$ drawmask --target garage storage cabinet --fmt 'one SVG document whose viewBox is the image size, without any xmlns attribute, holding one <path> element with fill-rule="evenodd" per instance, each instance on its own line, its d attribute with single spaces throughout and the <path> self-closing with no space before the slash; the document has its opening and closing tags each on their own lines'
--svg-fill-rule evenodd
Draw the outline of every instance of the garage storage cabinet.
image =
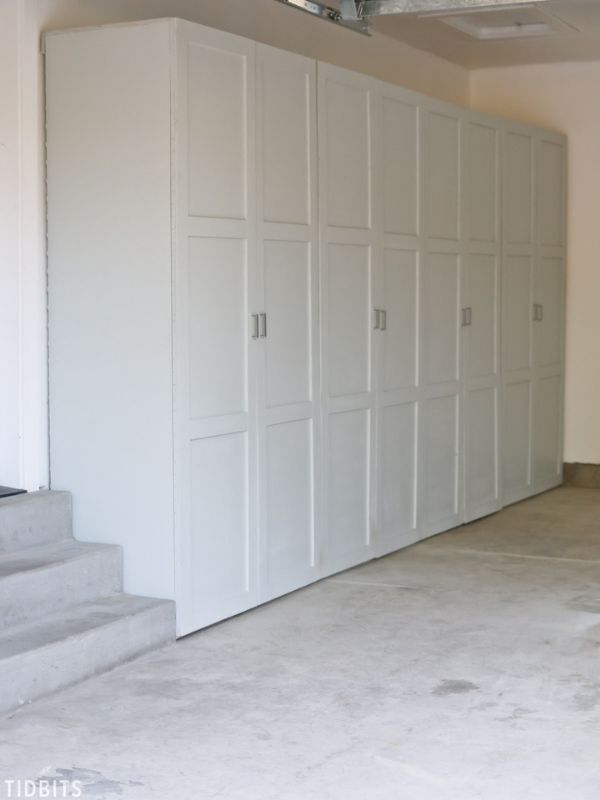
<svg viewBox="0 0 600 800">
<path fill-rule="evenodd" d="M 48 34 L 46 41 L 49 258 L 51 480 L 53 488 L 72 490 L 77 538 L 118 543 L 124 547 L 126 591 L 176 599 L 180 636 L 323 577 L 472 519 L 561 482 L 562 442 L 565 142 L 561 136 L 476 114 L 370 78 L 181 20 L 156 21 Z"/>
</svg>

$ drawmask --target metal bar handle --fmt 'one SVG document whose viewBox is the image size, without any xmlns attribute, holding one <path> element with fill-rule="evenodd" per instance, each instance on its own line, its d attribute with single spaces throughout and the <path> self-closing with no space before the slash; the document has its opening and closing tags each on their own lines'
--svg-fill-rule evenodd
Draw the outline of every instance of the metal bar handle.
<svg viewBox="0 0 600 800">
<path fill-rule="evenodd" d="M 385 331 L 387 330 L 387 310 L 380 310 L 381 318 L 380 330 Z"/>
<path fill-rule="evenodd" d="M 251 314 L 252 324 L 252 333 L 251 335 L 253 339 L 259 339 L 259 315 L 256 313 Z"/>
<path fill-rule="evenodd" d="M 265 312 L 261 312 L 258 316 L 259 316 L 259 334 L 260 338 L 267 338 L 267 315 Z"/>
<path fill-rule="evenodd" d="M 374 330 L 381 330 L 381 313 L 380 309 L 375 308 L 374 311 Z"/>
</svg>

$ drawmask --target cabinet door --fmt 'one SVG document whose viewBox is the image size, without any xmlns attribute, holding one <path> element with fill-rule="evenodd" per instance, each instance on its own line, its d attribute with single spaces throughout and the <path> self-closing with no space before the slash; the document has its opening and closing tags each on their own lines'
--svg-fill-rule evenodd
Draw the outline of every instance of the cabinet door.
<svg viewBox="0 0 600 800">
<path fill-rule="evenodd" d="M 319 453 L 318 295 L 316 192 L 316 62 L 265 46 L 257 46 L 257 126 L 259 289 L 260 301 L 254 313 L 263 313 L 266 326 L 252 345 L 259 353 L 260 362 L 258 383 L 260 536 L 259 565 L 261 599 L 265 600 L 302 586 L 318 577 L 319 566 L 317 468 Z"/>
<path fill-rule="evenodd" d="M 178 27 L 177 103 L 179 118 L 176 147 L 177 246 L 175 360 L 176 491 L 178 630 L 181 635 L 242 611 L 257 603 L 257 562 L 255 469 L 256 449 L 254 355 L 250 349 L 248 311 L 255 306 L 254 120 L 255 48 L 250 41 L 182 22 Z"/>
<path fill-rule="evenodd" d="M 527 129 L 511 126 L 503 134 L 503 254 L 502 277 L 502 332 L 503 392 L 502 426 L 503 502 L 508 504 L 529 496 L 534 492 L 533 475 L 533 348 L 534 286 L 536 249 L 534 239 L 535 178 L 534 135 Z"/>
<path fill-rule="evenodd" d="M 499 416 L 500 410 L 500 264 L 499 153 L 500 131 L 484 118 L 474 117 L 468 121 L 465 158 L 466 250 L 463 325 L 463 344 L 465 491 L 465 519 L 469 521 L 496 511 L 500 506 Z"/>
<path fill-rule="evenodd" d="M 565 171 L 564 145 L 561 138 L 543 134 L 537 140 L 537 252 L 534 294 L 537 311 L 533 325 L 533 355 L 535 376 L 534 391 L 534 482 L 536 491 L 544 491 L 562 481 L 563 391 L 564 270 L 565 256 Z"/>
<path fill-rule="evenodd" d="M 371 130 L 372 84 L 369 78 L 326 65 L 319 65 L 320 223 L 322 351 L 324 534 L 325 571 L 331 573 L 366 560 L 372 552 L 372 468 L 374 397 L 373 385 L 372 330 L 373 263 L 375 238 L 372 199 L 374 193 L 371 150 Z"/>
<path fill-rule="evenodd" d="M 382 311 L 374 335 L 377 357 L 377 522 L 376 553 L 382 555 L 414 542 L 419 538 L 417 506 L 419 395 L 420 360 L 418 326 L 423 241 L 420 204 L 422 177 L 420 157 L 421 113 L 417 98 L 409 92 L 386 84 L 377 84 L 374 132 L 378 145 L 373 156 L 381 187 L 376 217 L 378 240 L 374 306 Z"/>
<path fill-rule="evenodd" d="M 462 401 L 460 342 L 461 274 L 463 260 L 461 206 L 461 121 L 455 110 L 441 104 L 428 103 L 425 125 L 425 196 L 424 201 L 426 236 L 422 314 L 423 370 L 421 451 L 422 455 L 420 502 L 423 533 L 433 534 L 460 524 L 463 517 L 461 459 L 461 425 Z"/>
</svg>

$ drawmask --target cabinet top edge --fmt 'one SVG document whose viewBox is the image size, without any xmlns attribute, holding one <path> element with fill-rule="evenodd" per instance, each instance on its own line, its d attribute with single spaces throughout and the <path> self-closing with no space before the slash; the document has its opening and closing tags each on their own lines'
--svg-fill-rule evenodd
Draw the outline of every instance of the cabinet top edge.
<svg viewBox="0 0 600 800">
<path fill-rule="evenodd" d="M 397 94 L 402 95 L 406 101 L 424 105 L 424 111 L 437 111 L 459 117 L 465 122 L 486 123 L 500 131 L 528 134 L 537 134 L 538 138 L 566 146 L 569 138 L 563 132 L 541 126 L 521 122 L 506 116 L 487 113 L 472 106 L 442 100 L 395 82 L 384 81 L 369 74 L 318 59 L 314 59 L 298 53 L 291 53 L 300 59 L 314 63 L 320 80 L 337 77 L 342 79 L 346 77 L 362 83 L 380 97 Z M 201 29 L 246 41 L 255 41 L 230 32 L 180 17 L 159 17 L 68 28 L 51 29 L 42 33 L 42 49 L 45 53 L 45 43 L 53 38 L 73 34 L 90 33 L 120 29 L 160 26 L 179 31 Z M 265 52 L 287 53 L 292 51 L 259 42 L 254 43 Z"/>
<path fill-rule="evenodd" d="M 194 21 L 179 17 L 155 17 L 143 19 L 106 23 L 94 25 L 89 25 L 52 29 L 42 32 L 43 39 L 71 34 L 89 33 L 99 31 L 109 31 L 115 29 L 163 25 L 168 27 L 177 26 L 192 26 L 198 28 L 204 28 L 208 30 L 217 30 L 213 28 Z"/>
</svg>

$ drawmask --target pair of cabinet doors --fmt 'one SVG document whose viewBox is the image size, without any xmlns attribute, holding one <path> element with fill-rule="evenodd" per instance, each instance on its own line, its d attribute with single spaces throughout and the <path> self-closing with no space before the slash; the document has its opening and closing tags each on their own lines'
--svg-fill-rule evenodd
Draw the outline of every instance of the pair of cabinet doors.
<svg viewBox="0 0 600 800">
<path fill-rule="evenodd" d="M 179 554 L 178 571 L 180 630 L 187 633 L 325 576 L 500 508 L 501 322 L 501 250 L 500 199 L 502 130 L 486 118 L 362 76 L 214 31 L 190 26 L 180 36 L 177 70 L 175 354 Z M 505 299 L 522 303 L 520 283 Z M 532 221 L 530 248 L 532 266 L 535 230 Z M 516 468 L 522 469 L 522 452 L 514 455 Z M 528 362 L 530 384 L 538 379 Z M 527 423 L 533 425 L 531 395 Z"/>
</svg>

